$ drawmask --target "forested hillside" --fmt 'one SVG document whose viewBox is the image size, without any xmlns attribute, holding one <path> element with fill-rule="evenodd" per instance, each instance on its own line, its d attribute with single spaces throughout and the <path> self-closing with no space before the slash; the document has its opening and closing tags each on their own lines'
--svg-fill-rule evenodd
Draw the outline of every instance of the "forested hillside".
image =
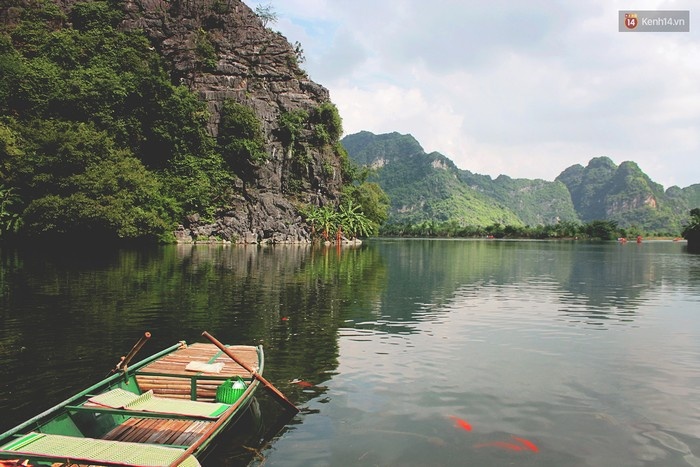
<svg viewBox="0 0 700 467">
<path fill-rule="evenodd" d="M 265 27 L 261 19 L 239 0 L 165 1 L 95 1 L 7 0 L 0 6 L 0 237 L 95 240 L 174 239 L 173 230 L 182 241 L 212 238 L 248 243 L 264 241 L 287 242 L 309 241 L 309 229 L 298 214 L 305 206 L 337 206 L 343 185 L 353 180 L 348 158 L 338 141 L 342 133 L 342 122 L 325 89 L 309 79 L 298 63 L 304 56 L 281 35 Z"/>
<path fill-rule="evenodd" d="M 383 135 L 374 135 L 367 131 L 344 137 L 342 143 L 353 161 L 359 164 L 377 168 L 376 174 L 369 178 L 376 181 L 388 195 L 391 201 L 391 206 L 389 222 L 396 224 L 418 224 L 426 222 L 443 223 L 447 222 L 459 225 L 490 225 L 496 223 L 511 225 L 522 225 L 522 220 L 507 206 L 464 183 L 460 178 L 460 172 L 450 160 L 438 153 L 426 154 L 421 146 L 412 136 L 395 133 Z"/>
<path fill-rule="evenodd" d="M 684 191 L 673 187 L 665 192 L 661 185 L 652 181 L 634 162 L 626 161 L 617 166 L 608 157 L 599 157 L 591 160 L 585 168 L 579 165 L 570 166 L 556 178 L 568 187 L 576 210 L 581 219 L 585 222 L 597 219 L 613 220 L 623 227 L 635 225 L 653 232 L 665 232 L 678 234 L 681 229 L 681 222 L 688 217 L 690 199 L 685 196 Z"/>
<path fill-rule="evenodd" d="M 515 179 L 502 175 L 495 179 L 459 169 L 446 157 L 438 153 L 426 154 L 420 145 L 412 136 L 395 133 L 376 135 L 366 131 L 344 137 L 342 143 L 354 162 L 374 169 L 374 177 L 391 199 L 390 224 L 415 224 L 430 222 L 452 223 L 457 226 L 487 227 L 494 223 L 516 226 L 560 226 L 567 232 L 573 224 L 600 222 L 637 232 L 657 233 L 678 236 L 691 208 L 699 206 L 699 184 L 684 188 L 672 187 L 665 191 L 662 186 L 654 182 L 633 162 L 623 162 L 619 167 L 606 157 L 593 158 L 587 167 L 576 165 L 565 169 L 555 181 Z"/>
</svg>

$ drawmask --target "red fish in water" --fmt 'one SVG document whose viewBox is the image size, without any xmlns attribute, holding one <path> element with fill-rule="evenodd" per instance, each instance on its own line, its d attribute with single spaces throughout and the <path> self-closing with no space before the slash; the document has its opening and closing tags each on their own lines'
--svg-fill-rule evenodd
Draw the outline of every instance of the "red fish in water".
<svg viewBox="0 0 700 467">
<path fill-rule="evenodd" d="M 526 439 L 520 437 L 512 436 L 513 439 L 521 444 L 531 451 L 535 452 L 539 452 L 539 448 L 532 442 Z"/>
<path fill-rule="evenodd" d="M 492 442 L 481 443 L 474 445 L 474 448 L 494 447 L 512 451 L 520 451 L 524 449 L 521 446 L 511 443 L 500 441 L 494 441 Z"/>
<path fill-rule="evenodd" d="M 455 421 L 455 426 L 463 429 L 466 431 L 470 431 L 472 430 L 472 426 L 466 421 L 460 418 L 453 416 L 448 417 Z"/>
</svg>

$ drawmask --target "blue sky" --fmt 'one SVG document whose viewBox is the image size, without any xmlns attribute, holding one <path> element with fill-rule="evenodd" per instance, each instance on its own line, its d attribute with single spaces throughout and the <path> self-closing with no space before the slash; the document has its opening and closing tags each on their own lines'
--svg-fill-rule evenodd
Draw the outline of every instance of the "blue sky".
<svg viewBox="0 0 700 467">
<path fill-rule="evenodd" d="M 437 151 L 452 159 L 460 168 L 482 174 L 551 180 L 572 164 L 586 165 L 592 157 L 609 156 L 616 164 L 632 159 L 659 184 L 685 186 L 700 182 L 700 16 L 694 16 L 693 1 L 611 0 L 589 0 L 582 2 L 543 0 L 276 0 L 260 2 L 247 0 L 248 6 L 271 5 L 278 16 L 277 22 L 267 26 L 284 34 L 290 42 L 301 42 L 307 62 L 302 65 L 312 80 L 327 88 L 343 119 L 345 135 L 365 130 L 377 133 L 395 132 L 412 134 L 428 152 Z M 618 10 L 642 10 L 690 10 L 691 33 L 618 33 Z"/>
</svg>

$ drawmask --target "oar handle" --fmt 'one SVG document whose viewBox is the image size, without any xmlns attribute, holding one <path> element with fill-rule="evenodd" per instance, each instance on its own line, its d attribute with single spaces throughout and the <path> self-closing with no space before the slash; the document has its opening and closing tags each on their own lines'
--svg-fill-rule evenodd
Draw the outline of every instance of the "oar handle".
<svg viewBox="0 0 700 467">
<path fill-rule="evenodd" d="M 143 346 L 146 342 L 151 336 L 151 333 L 147 331 L 134 346 L 124 359 L 122 366 L 125 367 L 127 366 L 136 354 Z"/>
<path fill-rule="evenodd" d="M 130 362 L 151 336 L 151 333 L 147 331 L 143 335 L 126 356 L 122 356 L 119 363 L 116 366 L 112 373 L 116 373 L 118 371 L 124 371 L 127 367 Z"/>
<path fill-rule="evenodd" d="M 208 339 L 230 358 L 247 371 L 267 389 L 281 402 L 298 413 L 299 409 L 291 402 L 275 387 L 254 369 L 250 367 L 239 359 L 234 353 L 214 337 L 206 331 L 201 334 Z"/>
</svg>

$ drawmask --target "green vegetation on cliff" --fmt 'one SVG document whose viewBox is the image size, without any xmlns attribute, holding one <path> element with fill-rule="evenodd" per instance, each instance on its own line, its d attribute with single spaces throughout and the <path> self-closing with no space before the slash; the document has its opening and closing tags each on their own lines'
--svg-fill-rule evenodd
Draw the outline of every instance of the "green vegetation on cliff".
<svg viewBox="0 0 700 467">
<path fill-rule="evenodd" d="M 143 35 L 114 29 L 122 14 L 105 2 L 76 3 L 67 17 L 52 1 L 38 1 L 30 8 L 14 5 L 15 22 L 7 24 L 0 32 L 0 162 L 3 189 L 11 189 L 16 198 L 5 210 L 18 218 L 11 229 L 27 236 L 68 236 L 73 238 L 130 239 L 159 237 L 169 231 L 184 214 L 198 212 L 210 215 L 223 203 L 234 174 L 227 168 L 214 140 L 206 131 L 206 107 L 189 89 L 171 84 L 165 65 Z"/>
<path fill-rule="evenodd" d="M 338 142 L 342 131 L 342 119 L 323 88 L 305 78 L 303 83 L 289 83 L 289 76 L 299 76 L 298 67 L 288 65 L 284 57 L 295 52 L 282 37 L 267 31 L 245 7 L 228 9 L 219 4 L 197 6 L 180 4 L 162 12 L 150 3 L 137 12 L 125 9 L 124 3 L 111 1 L 61 2 L 54 0 L 11 0 L 0 19 L 0 236 L 17 238 L 121 240 L 170 239 L 178 224 L 216 225 L 230 239 L 260 230 L 271 231 L 265 223 L 273 216 L 286 226 L 298 219 L 298 208 L 307 204 L 338 204 L 341 198 L 355 202 L 353 209 L 374 212 L 374 229 L 382 221 L 381 206 L 378 186 L 355 184 L 357 171 Z M 236 91 L 196 89 L 196 83 L 238 83 L 240 69 L 245 75 Z M 256 42 L 277 49 L 250 57 Z M 261 192 L 276 198 L 259 212 Z M 244 39 L 228 26 L 246 23 Z M 288 238 L 305 227 L 301 225 L 285 231 Z M 167 31 L 162 29 L 164 20 L 173 22 Z M 273 86 L 282 97 L 268 93 Z M 295 103 L 287 98 L 294 91 Z"/>
<path fill-rule="evenodd" d="M 649 231 L 677 235 L 681 228 L 682 213 L 680 208 L 685 208 L 684 203 L 678 201 L 684 196 L 680 193 L 675 201 L 672 194 L 665 193 L 662 186 L 654 182 L 633 162 L 627 161 L 617 166 L 608 157 L 599 157 L 591 160 L 586 168 L 579 165 L 569 167 L 556 178 L 568 187 L 576 210 L 583 221 L 590 221 L 598 219 L 612 220 L 624 227 L 637 227 Z"/>
<path fill-rule="evenodd" d="M 691 220 L 684 228 L 682 234 L 683 237 L 688 240 L 688 249 L 693 252 L 700 252 L 700 208 L 695 208 L 690 211 Z"/>
<path fill-rule="evenodd" d="M 593 158 L 587 166 L 575 165 L 564 170 L 555 181 L 516 179 L 501 174 L 497 179 L 459 169 L 446 157 L 438 153 L 426 154 L 413 136 L 395 133 L 375 135 L 366 131 L 344 137 L 342 141 L 354 162 L 375 169 L 374 178 L 391 198 L 391 211 L 384 233 L 433 235 L 438 231 L 445 235 L 479 236 L 483 235 L 542 238 L 576 236 L 603 238 L 619 236 L 657 234 L 676 236 L 680 233 L 686 211 L 698 206 L 700 195 L 699 184 L 685 188 L 671 187 L 665 193 L 662 186 L 654 182 L 633 162 L 623 162 L 619 167 L 606 157 Z M 606 233 L 599 232 L 601 226 L 605 227 Z"/>
<path fill-rule="evenodd" d="M 477 190 L 471 188 L 460 180 L 459 171 L 450 160 L 438 153 L 427 154 L 412 136 L 395 133 L 376 136 L 366 131 L 343 138 L 342 143 L 355 163 L 370 166 L 377 170 L 367 179 L 375 182 L 388 194 L 391 204 L 389 218 L 391 224 L 420 224 L 425 221 L 438 222 L 453 222 L 460 226 L 477 225 L 484 226 L 496 223 L 518 226 L 524 224 L 513 211 Z"/>
</svg>

